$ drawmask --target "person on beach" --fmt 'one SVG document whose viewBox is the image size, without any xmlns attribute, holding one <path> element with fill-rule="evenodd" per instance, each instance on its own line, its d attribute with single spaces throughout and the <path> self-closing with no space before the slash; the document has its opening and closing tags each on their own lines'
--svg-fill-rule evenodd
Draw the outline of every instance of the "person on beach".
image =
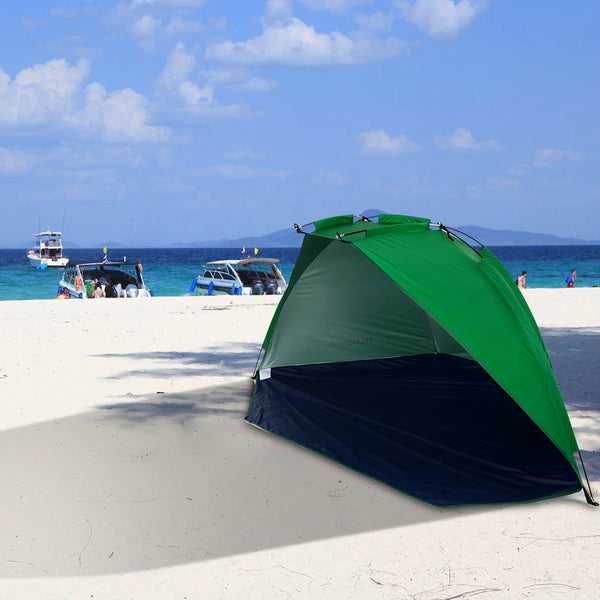
<svg viewBox="0 0 600 600">
<path fill-rule="evenodd" d="M 526 281 L 527 272 L 526 271 L 522 271 L 521 275 L 518 277 L 517 282 L 517 286 L 522 289 L 524 288 L 528 288 Z"/>
<path fill-rule="evenodd" d="M 63 287 L 59 292 L 57 296 L 57 299 L 70 299 L 70 295 L 68 289 L 65 287 Z"/>
<path fill-rule="evenodd" d="M 576 271 L 574 268 L 568 276 L 567 275 L 566 281 L 565 279 L 568 288 L 574 288 L 575 281 L 576 279 Z"/>
<path fill-rule="evenodd" d="M 118 297 L 118 295 L 114 287 L 110 278 L 108 278 L 104 288 L 105 297 L 109 298 L 113 298 Z"/>
</svg>

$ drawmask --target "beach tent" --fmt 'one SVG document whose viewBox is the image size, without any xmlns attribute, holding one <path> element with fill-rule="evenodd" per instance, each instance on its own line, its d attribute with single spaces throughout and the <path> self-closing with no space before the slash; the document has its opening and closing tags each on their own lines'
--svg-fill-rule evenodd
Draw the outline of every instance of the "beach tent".
<svg viewBox="0 0 600 600">
<path fill-rule="evenodd" d="M 440 506 L 530 501 L 577 492 L 583 488 L 574 455 L 579 449 L 536 323 L 520 291 L 499 261 L 487 248 L 469 244 L 443 225 L 432 226 L 427 219 L 397 215 L 382 215 L 369 219 L 347 215 L 316 221 L 310 234 L 296 226 L 305 236 L 287 291 L 282 297 L 265 338 L 256 377 L 254 394 L 246 417 L 247 422 L 295 442 L 424 501 Z"/>
</svg>

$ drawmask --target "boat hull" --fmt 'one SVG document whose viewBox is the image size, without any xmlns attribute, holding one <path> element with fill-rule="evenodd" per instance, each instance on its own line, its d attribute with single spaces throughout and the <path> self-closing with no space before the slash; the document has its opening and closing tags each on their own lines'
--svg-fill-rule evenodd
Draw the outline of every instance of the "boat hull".
<svg viewBox="0 0 600 600">
<path fill-rule="evenodd" d="M 92 291 L 88 297 L 88 287 L 97 284 L 102 288 L 101 297 L 114 298 L 149 298 L 154 295 L 146 286 L 143 278 L 141 263 L 112 262 L 82 263 L 72 265 L 64 269 L 58 287 L 58 292 L 66 289 L 70 298 L 87 299 L 97 299 Z M 121 285 L 120 296 L 115 288 L 115 295 L 108 294 L 108 283 L 112 286 Z"/>
<path fill-rule="evenodd" d="M 212 280 L 198 281 L 202 278 L 198 278 L 196 281 L 195 289 L 199 295 L 203 296 L 214 295 L 248 295 L 250 291 L 245 291 L 234 283 L 216 283 Z M 242 292 L 237 290 L 242 289 Z"/>
<path fill-rule="evenodd" d="M 34 248 L 29 250 L 27 256 L 30 265 L 37 268 L 44 269 L 51 267 L 64 268 L 69 264 L 69 258 L 63 255 L 62 234 L 63 233 L 49 230 L 36 234 Z"/>
<path fill-rule="evenodd" d="M 267 258 L 248 258 L 246 259 L 238 259 L 215 261 L 205 264 L 202 274 L 197 276 L 193 281 L 189 291 L 208 296 L 215 295 L 282 295 L 288 285 L 277 266 L 279 259 Z"/>
<path fill-rule="evenodd" d="M 51 268 L 62 268 L 66 267 L 69 261 L 68 257 L 61 257 L 54 259 L 41 258 L 37 255 L 28 255 L 29 264 L 33 267 L 37 267 L 41 265 L 45 265 Z"/>
</svg>

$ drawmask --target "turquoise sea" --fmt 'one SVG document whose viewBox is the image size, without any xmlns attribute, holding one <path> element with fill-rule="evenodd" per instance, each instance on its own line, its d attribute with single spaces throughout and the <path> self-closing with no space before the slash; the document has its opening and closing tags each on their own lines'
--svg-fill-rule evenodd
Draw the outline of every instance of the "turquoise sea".
<svg viewBox="0 0 600 600">
<path fill-rule="evenodd" d="M 500 260 L 514 279 L 524 270 L 528 271 L 527 284 L 533 288 L 565 288 L 565 278 L 572 269 L 577 269 L 576 287 L 589 287 L 600 286 L 600 245 L 578 245 L 574 246 L 506 246 L 490 248 Z M 125 256 L 128 260 L 143 263 L 143 272 L 146 283 L 156 296 L 188 296 L 192 280 L 199 274 L 202 264 L 214 260 L 242 257 L 239 250 L 230 248 L 188 249 L 133 248 L 127 249 L 109 250 L 109 260 L 120 260 Z M 55 298 L 61 273 L 60 269 L 37 270 L 29 265 L 26 256 L 26 250 L 7 250 L 0 250 L 0 300 L 50 299 Z M 258 256 L 280 258 L 283 275 L 289 280 L 298 254 L 298 248 L 261 248 Z M 73 263 L 82 262 L 96 262 L 103 259 L 102 249 L 66 249 L 65 253 Z"/>
</svg>

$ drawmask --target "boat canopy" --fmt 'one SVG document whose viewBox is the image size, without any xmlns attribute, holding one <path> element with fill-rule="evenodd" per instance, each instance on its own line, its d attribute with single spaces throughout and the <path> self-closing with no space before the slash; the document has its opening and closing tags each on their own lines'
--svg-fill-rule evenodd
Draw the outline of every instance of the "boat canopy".
<svg viewBox="0 0 600 600">
<path fill-rule="evenodd" d="M 246 258 L 242 259 L 221 260 L 205 263 L 205 266 L 212 266 L 229 264 L 233 266 L 244 266 L 256 264 L 258 263 L 275 264 L 280 262 L 279 259 L 269 258 Z"/>
</svg>

